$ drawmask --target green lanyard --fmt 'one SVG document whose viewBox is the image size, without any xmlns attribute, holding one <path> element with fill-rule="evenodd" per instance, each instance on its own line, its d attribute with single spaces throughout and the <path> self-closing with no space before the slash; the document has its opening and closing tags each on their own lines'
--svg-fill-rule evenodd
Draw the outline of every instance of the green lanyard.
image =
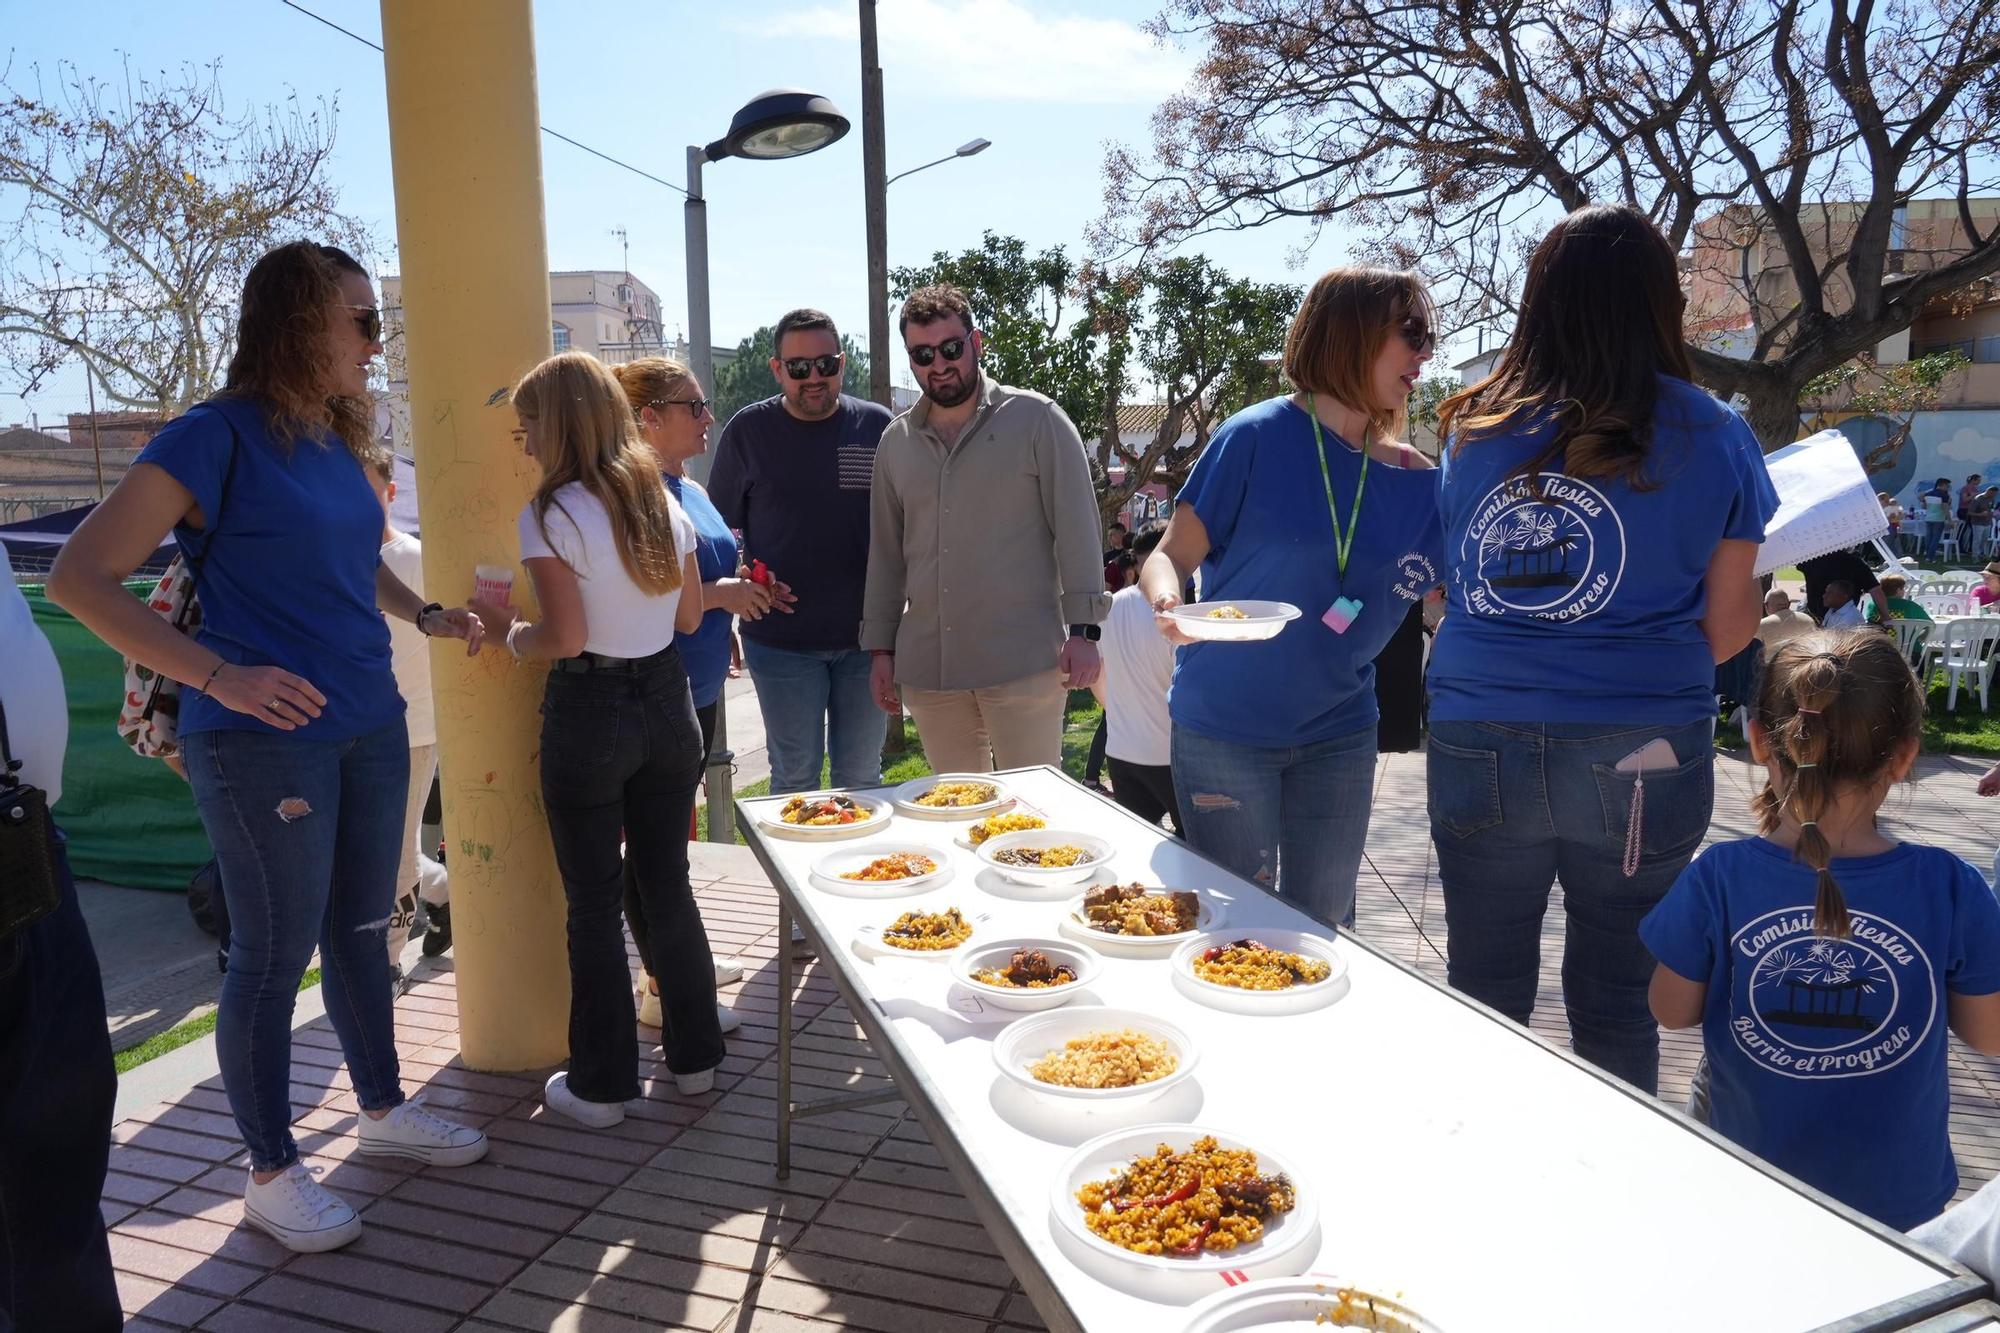
<svg viewBox="0 0 2000 1333">
<path fill-rule="evenodd" d="M 1326 448 L 1314 397 L 1309 392 L 1308 401 L 1317 449 L 1336 546 L 1337 574 L 1342 587 L 1355 534 L 1358 529 L 1358 518 L 1368 473 L 1369 454 L 1365 446 L 1361 449 L 1362 461 L 1359 479 L 1345 534 L 1339 520 L 1326 457 Z"/>
</svg>

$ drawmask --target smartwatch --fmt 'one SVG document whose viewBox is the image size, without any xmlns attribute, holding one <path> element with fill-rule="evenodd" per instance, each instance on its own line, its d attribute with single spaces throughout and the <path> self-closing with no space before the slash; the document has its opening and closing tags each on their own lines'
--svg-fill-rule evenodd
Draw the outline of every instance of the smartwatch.
<svg viewBox="0 0 2000 1333">
<path fill-rule="evenodd" d="M 1094 624 L 1073 624 L 1068 627 L 1068 633 L 1070 637 L 1075 638 L 1080 637 L 1095 643 L 1101 639 L 1101 626 Z"/>
<path fill-rule="evenodd" d="M 417 614 L 413 622 L 420 632 L 430 638 L 430 632 L 423 627 L 423 622 L 427 616 L 435 612 L 440 612 L 444 609 L 441 604 L 436 602 L 431 602 L 422 607 Z"/>
</svg>

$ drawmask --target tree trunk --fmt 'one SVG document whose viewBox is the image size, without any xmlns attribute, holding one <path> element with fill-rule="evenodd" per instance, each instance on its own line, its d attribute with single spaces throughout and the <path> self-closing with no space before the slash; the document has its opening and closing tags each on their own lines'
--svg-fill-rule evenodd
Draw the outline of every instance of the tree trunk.
<svg viewBox="0 0 2000 1333">
<path fill-rule="evenodd" d="M 1743 415 L 1767 453 L 1797 440 L 1801 433 L 1798 385 L 1760 377 L 1744 386 L 1743 393 L 1746 400 Z"/>
</svg>

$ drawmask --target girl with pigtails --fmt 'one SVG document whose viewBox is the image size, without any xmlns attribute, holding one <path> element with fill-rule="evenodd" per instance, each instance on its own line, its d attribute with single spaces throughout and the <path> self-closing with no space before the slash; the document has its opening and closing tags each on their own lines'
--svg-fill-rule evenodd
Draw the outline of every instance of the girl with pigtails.
<svg viewBox="0 0 2000 1333">
<path fill-rule="evenodd" d="M 1768 779 L 1755 801 L 1761 837 L 1713 845 L 1695 860 L 1641 925 L 1641 937 L 1659 962 L 1650 987 L 1651 1010 L 1666 1028 L 1703 1027 L 1711 1125 L 1717 1132 L 1855 1209 L 1901 1231 L 1935 1217 L 1953 1197 L 1958 1178 L 1948 1136 L 1947 1028 L 1980 1053 L 2000 1054 L 2000 906 L 1978 870 L 1946 850 L 1897 842 L 1879 830 L 1876 817 L 1892 785 L 1908 775 L 1919 749 L 1924 698 L 1892 639 L 1879 634 L 1821 631 L 1786 642 L 1769 661 L 1748 740 Z"/>
</svg>

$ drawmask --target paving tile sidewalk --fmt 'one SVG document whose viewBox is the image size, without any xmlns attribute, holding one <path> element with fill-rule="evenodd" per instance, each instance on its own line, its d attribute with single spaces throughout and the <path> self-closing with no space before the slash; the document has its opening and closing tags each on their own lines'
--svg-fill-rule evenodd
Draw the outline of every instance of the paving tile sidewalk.
<svg viewBox="0 0 2000 1333">
<path fill-rule="evenodd" d="M 458 1060 L 456 994 L 450 969 L 435 962 L 396 1006 L 405 1084 L 441 1111 L 485 1126 L 494 1143 L 489 1159 L 468 1169 L 434 1170 L 355 1157 L 356 1102 L 324 1018 L 297 1030 L 292 1100 L 307 1161 L 361 1210 L 368 1227 L 360 1242 L 330 1255 L 295 1256 L 238 1224 L 244 1160 L 216 1078 L 117 1125 L 104 1204 L 130 1329 L 507 1331 L 689 1328 L 754 1333 L 846 1326 L 890 1333 L 996 1333 L 1041 1325 L 918 1124 L 898 1102 L 817 1118 L 796 1125 L 794 1176 L 780 1184 L 773 1169 L 777 917 L 775 896 L 744 849 L 703 846 L 696 857 L 700 901 L 716 949 L 744 957 L 748 976 L 725 994 L 745 1018 L 713 1094 L 683 1100 L 657 1062 L 642 1069 L 647 1095 L 615 1131 L 588 1133 L 541 1110 L 539 1074 L 493 1075 L 466 1070 Z M 1421 756 L 1383 759 L 1357 923 L 1372 942 L 1442 978 L 1443 915 L 1429 850 Z M 884 1074 L 829 982 L 809 965 L 798 983 L 796 1063 L 803 1093 L 881 1086 Z M 1990 866 L 1999 811 L 1971 794 L 1977 764 L 1927 760 L 1907 799 L 1889 808 L 1906 835 L 1942 844 Z M 1953 1133 L 1968 1191 L 2000 1170 L 2000 1064 L 1953 1046 Z M 1559 998 L 1560 902 L 1550 909 L 1536 1030 L 1557 1045 L 1567 1040 Z M 1747 832 L 1750 775 L 1740 760 L 1718 759 L 1716 838 Z M 1663 1095 L 1681 1098 L 1699 1052 L 1698 1038 L 1669 1034 L 1663 1061 Z"/>
</svg>

